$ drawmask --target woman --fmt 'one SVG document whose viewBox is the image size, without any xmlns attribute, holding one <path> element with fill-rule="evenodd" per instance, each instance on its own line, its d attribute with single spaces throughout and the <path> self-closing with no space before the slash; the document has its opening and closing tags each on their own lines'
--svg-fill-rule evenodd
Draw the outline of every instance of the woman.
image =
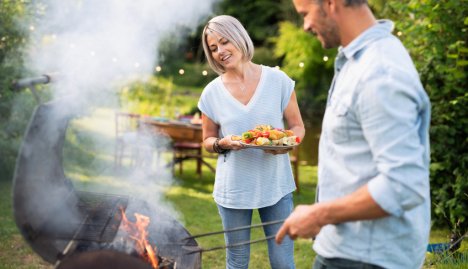
<svg viewBox="0 0 468 269">
<path fill-rule="evenodd" d="M 262 222 L 266 222 L 284 219 L 289 216 L 293 208 L 292 193 L 295 189 L 294 180 L 287 150 L 275 150 L 267 151 L 256 149 L 244 148 L 240 142 L 232 139 L 232 135 L 238 135 L 260 124 L 267 124 L 279 128 L 284 128 L 284 120 L 286 120 L 288 129 L 301 139 L 305 136 L 305 131 L 294 91 L 294 82 L 283 71 L 256 64 L 251 61 L 254 51 L 253 43 L 245 29 L 239 21 L 231 16 L 221 15 L 210 20 L 205 27 L 202 36 L 204 51 L 211 68 L 220 75 L 206 86 L 199 100 L 198 107 L 202 113 L 203 145 L 206 151 L 220 153 L 217 164 L 214 190 L 213 194 L 225 229 L 251 225 L 253 209 L 258 209 Z M 268 243 L 270 264 L 272 268 L 294 268 L 293 241 L 288 239 L 278 246 L 272 238 Z M 250 245 L 227 249 L 226 268 L 248 268 L 250 252 Z M 225 234 L 225 243 L 229 245 L 250 240 L 250 229 Z M 265 236 L 275 235 L 281 224 L 264 226 Z"/>
</svg>

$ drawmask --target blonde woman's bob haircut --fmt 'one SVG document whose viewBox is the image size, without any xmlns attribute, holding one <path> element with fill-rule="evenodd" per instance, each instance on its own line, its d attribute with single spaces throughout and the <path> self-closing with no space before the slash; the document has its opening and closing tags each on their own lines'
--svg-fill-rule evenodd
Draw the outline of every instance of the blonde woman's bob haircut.
<svg viewBox="0 0 468 269">
<path fill-rule="evenodd" d="M 221 65 L 213 58 L 212 53 L 207 43 L 207 35 L 214 32 L 231 42 L 242 54 L 243 58 L 246 62 L 252 60 L 254 52 L 254 48 L 253 43 L 249 35 L 241 23 L 235 18 L 231 16 L 227 15 L 221 15 L 213 18 L 208 22 L 204 28 L 202 36 L 204 52 L 210 66 L 214 71 L 220 75 L 226 72 L 224 67 Z"/>
</svg>

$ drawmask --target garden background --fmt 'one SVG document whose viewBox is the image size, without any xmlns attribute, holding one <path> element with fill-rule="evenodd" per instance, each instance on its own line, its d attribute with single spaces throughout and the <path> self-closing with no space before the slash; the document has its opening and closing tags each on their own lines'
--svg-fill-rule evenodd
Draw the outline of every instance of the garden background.
<svg viewBox="0 0 468 269">
<path fill-rule="evenodd" d="M 316 180 L 317 144 L 327 91 L 333 74 L 333 61 L 337 50 L 324 50 L 313 36 L 303 32 L 301 19 L 294 10 L 290 0 L 273 1 L 261 0 L 209 1 L 210 6 L 187 24 L 169 24 L 157 44 L 148 44 L 155 47 L 154 58 L 146 59 L 151 66 L 150 72 L 123 72 L 104 84 L 75 86 L 78 91 L 85 91 L 92 107 L 90 113 L 72 122 L 63 155 L 70 156 L 64 166 L 67 174 L 77 186 L 88 189 L 120 192 L 124 190 L 143 188 L 128 180 L 128 175 L 134 172 L 131 167 L 117 173 L 113 173 L 113 111 L 121 110 L 153 116 L 197 113 L 196 104 L 203 87 L 216 76 L 205 62 L 200 37 L 202 26 L 214 14 L 229 14 L 235 16 L 245 25 L 255 44 L 254 62 L 280 68 L 295 80 L 298 99 L 307 129 L 307 136 L 301 147 L 301 161 L 300 165 L 301 193 L 294 196 L 295 204 L 313 202 Z M 391 18 L 396 24 L 394 33 L 405 45 L 413 58 L 432 103 L 431 140 L 431 177 L 432 220 L 431 243 L 449 242 L 451 238 L 460 238 L 467 233 L 468 191 L 468 159 L 467 74 L 468 58 L 467 34 L 468 18 L 467 11 L 468 1 L 442 0 L 379 1 L 368 1 L 378 18 Z M 37 101 L 30 88 L 14 88 L 14 82 L 21 78 L 43 75 L 30 61 L 31 56 L 57 41 L 54 33 L 43 34 L 39 28 L 49 19 L 48 12 L 58 4 L 54 1 L 4 0 L 0 4 L 0 268 L 50 268 L 25 243 L 16 227 L 13 219 L 11 190 L 16 158 L 22 141 L 22 137 Z M 207 170 L 199 179 L 193 163 L 188 163 L 183 174 L 176 172 L 166 184 L 161 196 L 179 212 L 179 217 L 190 232 L 195 234 L 220 229 L 221 225 L 211 195 L 214 174 Z M 465 241 L 457 252 L 428 256 L 425 266 L 440 268 L 467 268 L 467 243 Z M 298 268 L 309 268 L 313 255 L 309 240 L 297 240 L 295 256 Z M 58 91 L 53 83 L 34 87 L 40 101 L 45 102 L 65 96 L 67 92 Z M 203 268 L 223 268 L 224 256 L 223 251 L 204 254 Z M 253 247 L 252 268 L 263 268 L 267 258 L 264 246 L 258 245 Z M 66 7 L 81 10 L 86 6 L 86 1 L 74 1 Z M 208 246 L 223 243 L 222 237 L 200 241 Z M 144 62 L 132 62 L 132 68 L 144 67 Z M 180 13 L 183 4 L 172 8 Z M 187 16 L 194 12 L 181 13 Z M 56 81 L 60 85 L 60 74 Z M 152 18 L 157 25 L 158 18 Z M 80 18 L 69 17 L 72 21 Z"/>
</svg>

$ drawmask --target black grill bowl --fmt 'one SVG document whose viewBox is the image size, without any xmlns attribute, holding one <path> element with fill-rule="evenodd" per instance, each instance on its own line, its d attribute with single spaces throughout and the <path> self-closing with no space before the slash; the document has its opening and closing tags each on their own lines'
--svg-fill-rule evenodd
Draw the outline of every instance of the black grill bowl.
<svg viewBox="0 0 468 269">
<path fill-rule="evenodd" d="M 161 255 L 176 260 L 178 268 L 201 268 L 201 254 L 185 255 L 183 246 L 199 246 L 195 240 L 181 241 L 190 235 L 187 230 L 169 214 L 161 212 L 156 205 L 151 207 L 146 202 L 123 196 L 76 191 L 70 179 L 65 176 L 63 165 L 63 156 L 62 152 L 66 133 L 70 120 L 84 113 L 84 107 L 68 98 L 40 105 L 35 109 L 24 136 L 16 163 L 15 174 L 13 180 L 13 207 L 15 222 L 22 235 L 34 251 L 46 261 L 52 264 L 59 264 L 73 255 L 93 251 L 111 250 L 128 255 L 125 249 L 118 249 L 116 243 L 121 214 L 119 208 L 123 208 L 129 219 L 135 212 L 152 217 L 149 229 L 150 243 L 157 245 Z M 73 241 L 73 248 L 69 247 Z"/>
</svg>

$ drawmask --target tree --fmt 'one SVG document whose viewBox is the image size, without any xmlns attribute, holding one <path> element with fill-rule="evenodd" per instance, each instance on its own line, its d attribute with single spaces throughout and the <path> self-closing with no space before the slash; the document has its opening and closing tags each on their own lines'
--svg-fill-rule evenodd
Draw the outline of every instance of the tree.
<svg viewBox="0 0 468 269">
<path fill-rule="evenodd" d="M 218 14 L 224 14 L 236 17 L 244 26 L 248 32 L 256 46 L 262 46 L 269 37 L 275 36 L 278 30 L 278 21 L 280 21 L 281 11 L 281 5 L 274 1 L 264 0 L 258 0 L 254 1 L 250 0 L 224 0 L 219 5 Z"/>
</svg>

